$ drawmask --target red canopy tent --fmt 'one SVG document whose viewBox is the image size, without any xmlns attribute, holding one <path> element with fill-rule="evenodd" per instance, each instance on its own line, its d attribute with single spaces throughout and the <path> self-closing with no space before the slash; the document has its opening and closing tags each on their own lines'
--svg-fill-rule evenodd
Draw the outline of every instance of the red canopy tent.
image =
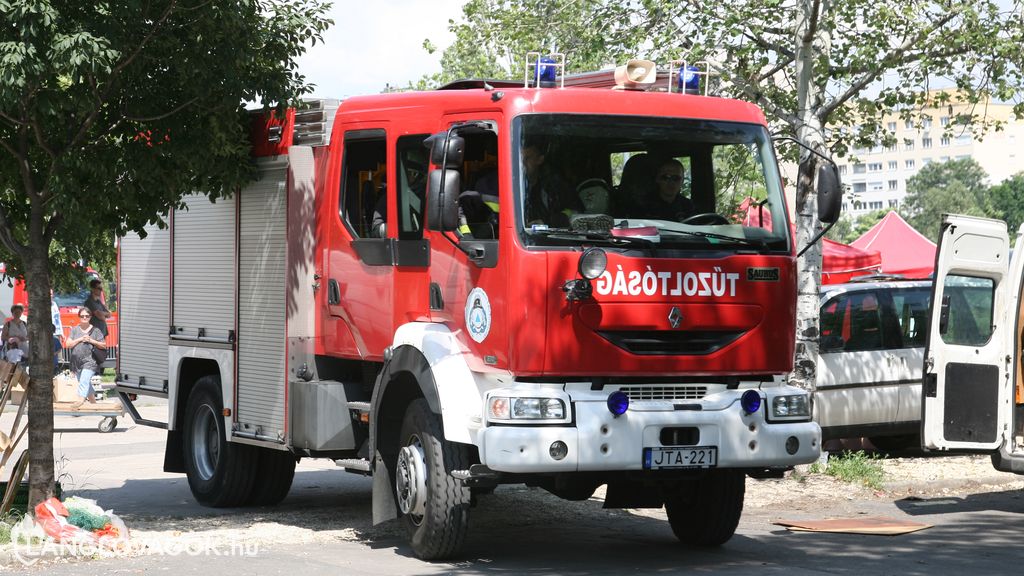
<svg viewBox="0 0 1024 576">
<path fill-rule="evenodd" d="M 854 277 L 881 273 L 882 256 L 875 250 L 863 250 L 824 238 L 822 238 L 822 284 L 834 284 L 847 282 Z M 759 206 L 749 197 L 739 207 L 743 225 L 768 229 L 772 228 L 771 216 L 767 209 Z"/>
<path fill-rule="evenodd" d="M 881 221 L 859 238 L 852 242 L 851 246 L 864 250 L 875 250 L 881 253 L 882 261 L 881 271 L 885 274 L 897 274 L 914 279 L 927 278 L 933 273 L 936 247 L 935 243 L 921 234 L 912 227 L 894 211 L 890 211 Z"/>
</svg>

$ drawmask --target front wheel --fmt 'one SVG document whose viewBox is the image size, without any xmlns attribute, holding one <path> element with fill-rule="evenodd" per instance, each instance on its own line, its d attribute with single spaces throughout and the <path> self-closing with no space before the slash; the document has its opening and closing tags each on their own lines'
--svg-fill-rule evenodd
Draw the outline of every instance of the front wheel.
<svg viewBox="0 0 1024 576">
<path fill-rule="evenodd" d="M 454 470 L 467 469 L 470 463 L 465 445 L 445 441 L 438 416 L 431 412 L 425 399 L 417 399 L 410 404 L 403 419 L 395 476 L 395 489 L 402 522 L 409 536 L 411 546 L 417 557 L 426 560 L 444 559 L 456 554 L 461 548 L 468 525 L 471 491 L 449 474 Z"/>
<path fill-rule="evenodd" d="M 252 492 L 256 468 L 256 453 L 254 447 L 227 441 L 223 414 L 219 379 L 208 376 L 197 381 L 189 396 L 184 417 L 184 461 L 188 482 L 193 495 L 201 505 L 213 507 L 231 507 L 243 505 L 248 501 Z"/>
<path fill-rule="evenodd" d="M 740 470 L 718 469 L 708 471 L 705 475 L 694 481 L 686 483 L 670 493 L 666 494 L 665 507 L 670 525 L 677 538 L 684 544 L 709 547 L 722 545 L 735 534 L 742 511 L 745 493 L 745 474 Z"/>
</svg>

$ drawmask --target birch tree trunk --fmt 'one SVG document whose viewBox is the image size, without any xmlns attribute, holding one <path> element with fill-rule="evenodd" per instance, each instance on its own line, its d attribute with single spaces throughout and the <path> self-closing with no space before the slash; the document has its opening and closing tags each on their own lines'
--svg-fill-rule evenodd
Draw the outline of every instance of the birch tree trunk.
<svg viewBox="0 0 1024 576">
<path fill-rule="evenodd" d="M 832 8 L 829 0 L 802 0 L 796 28 L 796 67 L 798 115 L 797 140 L 828 158 L 820 112 L 824 103 L 822 88 L 815 81 L 815 66 L 827 65 L 829 61 L 830 39 L 828 30 L 820 24 L 828 20 L 823 16 Z M 794 367 L 790 382 L 810 391 L 815 390 L 818 352 L 819 298 L 822 259 L 820 241 L 809 248 L 798 261 L 796 339 Z M 815 175 L 822 158 L 802 148 L 798 177 L 795 212 L 797 233 L 796 242 L 798 250 L 809 245 L 820 225 L 818 219 Z"/>
</svg>

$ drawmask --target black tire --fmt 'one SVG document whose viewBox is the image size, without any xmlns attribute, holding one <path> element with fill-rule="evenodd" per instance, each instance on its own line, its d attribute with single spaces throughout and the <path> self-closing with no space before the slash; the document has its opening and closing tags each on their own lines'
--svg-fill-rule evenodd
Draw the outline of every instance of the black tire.
<svg viewBox="0 0 1024 576">
<path fill-rule="evenodd" d="M 670 525 L 677 538 L 684 544 L 707 547 L 722 545 L 732 537 L 737 527 L 742 512 L 745 493 L 745 474 L 740 470 L 719 469 L 710 471 L 694 482 L 685 484 L 672 493 L 666 495 L 665 507 Z"/>
<path fill-rule="evenodd" d="M 257 477 L 248 503 L 255 506 L 274 506 L 278 504 L 287 496 L 293 481 L 297 460 L 293 453 L 265 448 L 257 448 Z"/>
<path fill-rule="evenodd" d="M 450 475 L 451 471 L 468 469 L 469 460 L 466 446 L 444 440 L 440 418 L 431 412 L 425 399 L 418 399 L 409 404 L 403 420 L 399 442 L 399 454 L 396 465 L 395 486 L 402 523 L 405 527 L 414 553 L 422 560 L 437 560 L 451 557 L 460 551 L 468 526 L 471 491 Z M 411 475 L 402 473 L 421 464 L 410 466 L 410 455 L 414 453 L 419 455 L 411 458 L 419 458 L 424 468 L 422 475 L 425 494 L 421 496 L 413 481 L 405 480 Z"/>
<path fill-rule="evenodd" d="M 104 417 L 100 422 L 98 426 L 98 431 L 101 433 L 109 433 L 115 430 L 117 425 L 117 421 L 116 417 Z"/>
<path fill-rule="evenodd" d="M 219 379 L 208 376 L 200 379 L 193 388 L 188 399 L 184 416 L 183 439 L 184 462 L 189 485 L 193 495 L 200 504 L 211 507 L 233 507 L 245 504 L 252 493 L 256 469 L 257 455 L 254 447 L 226 441 Z"/>
</svg>

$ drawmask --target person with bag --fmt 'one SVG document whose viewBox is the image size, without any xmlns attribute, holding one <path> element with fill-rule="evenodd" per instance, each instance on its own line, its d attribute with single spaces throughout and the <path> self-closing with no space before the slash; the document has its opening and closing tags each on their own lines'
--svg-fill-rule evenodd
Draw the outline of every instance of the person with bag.
<svg viewBox="0 0 1024 576">
<path fill-rule="evenodd" d="M 6 320 L 0 333 L 0 340 L 4 345 L 5 360 L 17 363 L 28 357 L 29 351 L 28 328 L 27 324 L 22 318 L 24 311 L 24 305 L 16 302 L 11 308 L 11 317 Z"/>
<path fill-rule="evenodd" d="M 96 403 L 95 392 L 91 382 L 92 378 L 99 370 L 102 363 L 106 358 L 106 345 L 103 334 L 100 329 L 90 324 L 91 312 L 85 308 L 80 308 L 79 313 L 79 322 L 71 331 L 65 343 L 66 347 L 71 350 L 70 357 L 71 368 L 78 378 L 78 395 L 80 399 L 75 406 L 75 409 L 87 401 L 91 403 Z"/>
</svg>

